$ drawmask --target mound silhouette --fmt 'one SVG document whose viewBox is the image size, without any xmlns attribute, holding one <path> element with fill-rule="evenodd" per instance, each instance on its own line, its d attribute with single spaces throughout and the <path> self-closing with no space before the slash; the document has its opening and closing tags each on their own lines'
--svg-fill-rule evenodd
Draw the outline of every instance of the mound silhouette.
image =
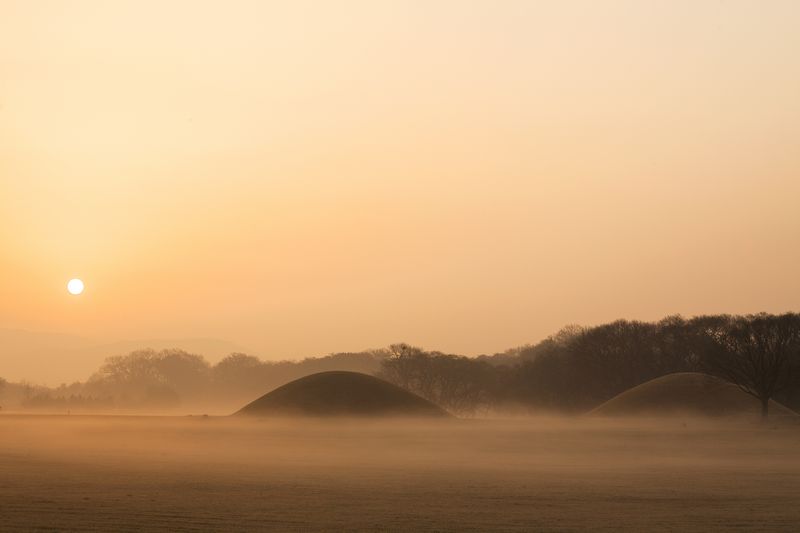
<svg viewBox="0 0 800 533">
<path fill-rule="evenodd" d="M 386 381 L 362 373 L 343 371 L 329 371 L 309 375 L 286 384 L 266 394 L 242 408 L 236 415 L 267 416 L 313 416 L 317 417 L 338 416 L 368 416 L 445 417 L 450 416 L 445 410 L 427 400 Z"/>
<path fill-rule="evenodd" d="M 590 412 L 591 415 L 612 416 L 683 414 L 717 417 L 722 416 L 760 416 L 760 404 L 758 400 L 742 391 L 735 385 L 719 378 L 701 373 L 686 372 L 666 375 L 641 384 L 628 390 L 605 402 Z M 769 417 L 797 417 L 796 413 L 777 402 L 771 401 Z"/>
</svg>

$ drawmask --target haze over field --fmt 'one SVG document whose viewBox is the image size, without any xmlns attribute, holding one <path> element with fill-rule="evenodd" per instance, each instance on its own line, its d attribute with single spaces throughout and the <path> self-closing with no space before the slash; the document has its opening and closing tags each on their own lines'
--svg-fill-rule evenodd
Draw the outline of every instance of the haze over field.
<svg viewBox="0 0 800 533">
<path fill-rule="evenodd" d="M 217 339 L 200 338 L 123 340 L 114 342 L 102 339 L 94 339 L 61 334 L 0 329 L 0 366 L 3 378 L 16 381 L 26 380 L 38 384 L 56 385 L 85 379 L 95 371 L 106 358 L 116 355 L 124 355 L 136 350 L 150 348 L 158 350 L 178 347 L 193 353 L 201 353 L 215 361 L 235 352 L 243 352 L 248 350 L 235 344 Z"/>
<path fill-rule="evenodd" d="M 798 140 L 800 136 L 800 4 L 791 0 L 757 1 L 373 2 L 156 2 L 83 0 L 68 3 L 3 1 L 0 12 L 0 327 L 110 340 L 221 338 L 266 358 L 281 359 L 377 347 L 401 340 L 451 353 L 490 353 L 542 339 L 569 322 L 591 325 L 622 317 L 652 320 L 671 314 L 778 312 L 795 309 L 800 295 L 800 233 Z M 22 356 L 3 362 L 16 375 L 36 380 L 37 363 Z M 95 356 L 76 353 L 60 364 L 94 368 Z M 70 277 L 83 278 L 87 290 L 75 298 L 64 289 Z"/>
<path fill-rule="evenodd" d="M 339 0 L 0 0 L 0 531 L 154 531 L 631 532 L 800 531 L 800 155 L 800 0 Z"/>
<path fill-rule="evenodd" d="M 767 430 L 692 419 L 664 422 L 574 421 L 546 418 L 505 421 L 348 421 L 324 422 L 249 421 L 213 418 L 83 417 L 0 417 L 2 471 L 0 529 L 31 528 L 131 531 L 470 531 L 732 531 L 796 531 L 800 516 L 800 461 L 796 452 L 797 431 L 786 428 Z"/>
</svg>

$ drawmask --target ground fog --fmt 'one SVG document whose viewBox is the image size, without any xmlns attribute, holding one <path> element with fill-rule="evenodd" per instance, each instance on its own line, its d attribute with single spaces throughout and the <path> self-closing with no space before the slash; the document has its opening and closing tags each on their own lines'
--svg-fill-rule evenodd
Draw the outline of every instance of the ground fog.
<svg viewBox="0 0 800 533">
<path fill-rule="evenodd" d="M 800 457 L 796 452 L 800 431 L 794 427 L 675 417 L 664 421 L 575 418 L 532 418 L 480 420 L 244 420 L 227 417 L 129 417 L 4 415 L 0 419 L 0 530 L 46 529 L 71 530 L 265 530 L 476 531 L 679 530 L 688 531 L 735 530 L 796 531 L 800 520 Z"/>
</svg>

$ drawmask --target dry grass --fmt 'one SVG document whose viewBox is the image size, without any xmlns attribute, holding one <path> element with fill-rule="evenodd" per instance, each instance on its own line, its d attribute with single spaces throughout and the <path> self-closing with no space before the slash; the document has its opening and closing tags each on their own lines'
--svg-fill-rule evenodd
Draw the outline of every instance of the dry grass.
<svg viewBox="0 0 800 533">
<path fill-rule="evenodd" d="M 266 530 L 284 531 L 339 530 L 403 531 L 578 531 L 582 530 L 629 531 L 796 531 L 800 520 L 800 458 L 795 450 L 800 434 L 794 428 L 770 428 L 686 419 L 655 425 L 642 421 L 561 420 L 557 419 L 403 421 L 277 422 L 225 418 L 13 416 L 0 416 L 0 530 L 227 531 Z"/>
</svg>

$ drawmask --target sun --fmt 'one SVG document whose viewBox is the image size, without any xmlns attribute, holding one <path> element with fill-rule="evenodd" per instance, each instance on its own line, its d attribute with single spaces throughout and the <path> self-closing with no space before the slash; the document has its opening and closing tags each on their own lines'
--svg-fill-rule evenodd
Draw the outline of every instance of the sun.
<svg viewBox="0 0 800 533">
<path fill-rule="evenodd" d="M 72 279 L 68 282 L 67 287 L 69 293 L 73 295 L 77 295 L 81 294 L 84 290 L 84 284 L 82 280 L 75 278 L 77 279 Z"/>
</svg>

